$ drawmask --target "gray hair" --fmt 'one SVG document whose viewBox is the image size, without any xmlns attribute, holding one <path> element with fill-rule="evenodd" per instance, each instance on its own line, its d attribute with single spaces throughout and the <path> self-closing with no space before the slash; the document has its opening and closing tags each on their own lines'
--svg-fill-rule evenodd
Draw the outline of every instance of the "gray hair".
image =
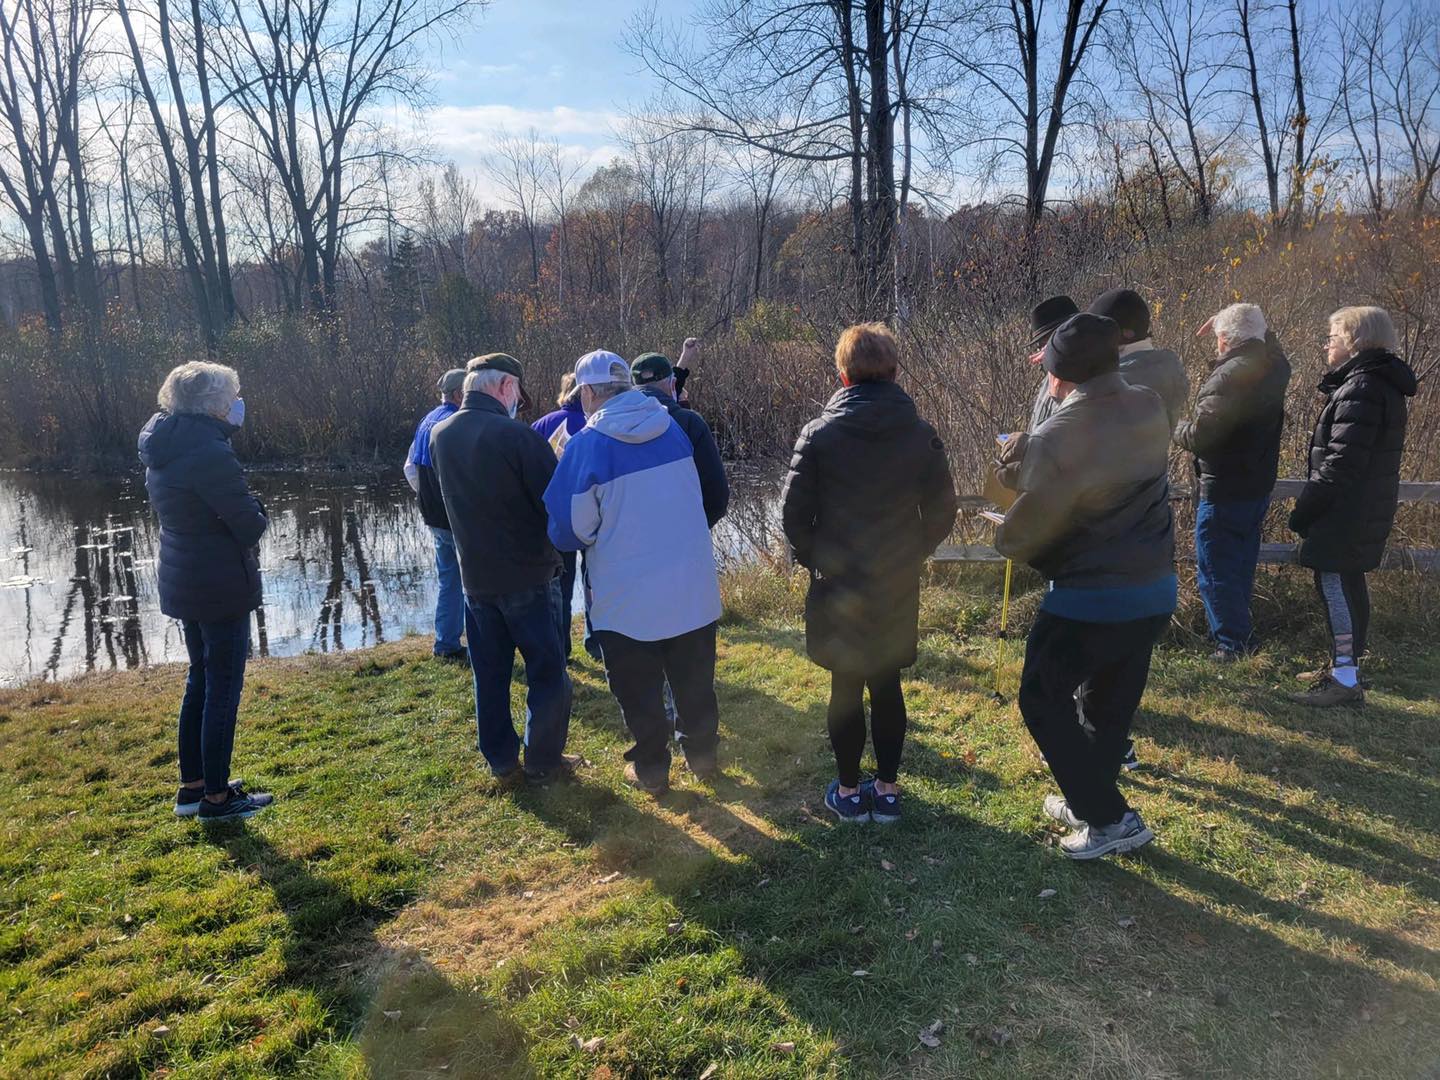
<svg viewBox="0 0 1440 1080">
<path fill-rule="evenodd" d="M 1264 340 L 1267 332 L 1267 324 L 1261 308 L 1257 305 L 1249 303 L 1238 303 L 1228 306 L 1215 315 L 1212 324 L 1212 331 L 1216 337 L 1223 337 L 1233 345 L 1252 340 Z"/>
<path fill-rule="evenodd" d="M 196 414 L 216 416 L 224 414 L 239 395 L 240 384 L 238 373 L 230 366 L 204 361 L 193 361 L 175 367 L 167 376 L 158 392 L 158 403 L 161 409 L 170 414 Z"/>
<path fill-rule="evenodd" d="M 616 380 L 604 383 L 592 384 L 586 384 L 594 395 L 596 400 L 601 402 L 606 401 L 618 395 L 633 389 L 633 384 L 630 380 L 620 381 Z"/>
<path fill-rule="evenodd" d="M 506 372 L 494 369 L 471 370 L 467 375 L 464 384 L 464 392 L 480 391 L 495 396 L 501 389 L 508 378 L 512 380 L 516 377 Z"/>
</svg>

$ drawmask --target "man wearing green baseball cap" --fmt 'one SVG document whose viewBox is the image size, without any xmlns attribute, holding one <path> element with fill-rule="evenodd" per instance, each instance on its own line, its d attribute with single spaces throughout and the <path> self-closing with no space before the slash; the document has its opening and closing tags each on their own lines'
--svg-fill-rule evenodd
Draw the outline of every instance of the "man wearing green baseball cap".
<svg viewBox="0 0 1440 1080">
<path fill-rule="evenodd" d="M 657 352 L 647 352 L 635 358 L 631 365 L 631 375 L 636 388 L 647 395 L 659 400 L 686 435 L 691 443 L 696 470 L 699 477 L 706 518 L 712 530 L 728 509 L 729 493 L 728 482 L 716 441 L 706 422 L 699 414 L 676 401 L 676 369 L 667 357 Z"/>
</svg>

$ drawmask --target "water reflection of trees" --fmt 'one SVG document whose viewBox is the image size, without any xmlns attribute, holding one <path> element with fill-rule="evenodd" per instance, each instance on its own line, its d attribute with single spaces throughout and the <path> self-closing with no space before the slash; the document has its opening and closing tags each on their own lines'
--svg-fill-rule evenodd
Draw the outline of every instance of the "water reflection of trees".
<svg viewBox="0 0 1440 1080">
<path fill-rule="evenodd" d="M 118 525 L 111 518 L 101 528 L 78 523 L 74 527 L 74 569 L 45 671 L 46 676 L 57 679 L 63 649 L 75 612 L 78 599 L 83 631 L 84 671 L 94 671 L 102 647 L 111 668 L 134 668 L 148 662 L 140 616 L 134 547 L 134 526 Z"/>
<path fill-rule="evenodd" d="M 12 590 L 0 627 L 0 679 L 32 676 L 53 679 L 104 668 L 135 667 L 154 660 L 183 660 L 187 657 L 175 622 L 160 614 L 154 567 L 160 532 L 140 486 L 133 481 L 104 483 L 81 477 L 12 474 L 0 478 L 0 537 Z M 340 483 L 330 476 L 320 485 L 298 474 L 251 476 L 252 488 L 265 500 L 273 525 L 260 545 L 266 604 L 256 612 L 251 641 L 260 656 L 364 647 L 428 625 L 435 588 L 430 537 L 403 482 Z"/>
</svg>

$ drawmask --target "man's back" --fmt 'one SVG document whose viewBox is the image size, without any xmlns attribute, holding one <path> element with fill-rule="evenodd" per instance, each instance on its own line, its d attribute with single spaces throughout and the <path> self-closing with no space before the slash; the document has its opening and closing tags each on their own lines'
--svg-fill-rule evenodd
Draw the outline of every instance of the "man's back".
<svg viewBox="0 0 1440 1080">
<path fill-rule="evenodd" d="M 563 550 L 584 549 L 589 618 L 595 630 L 612 630 L 639 641 L 665 640 L 707 625 L 720 617 L 720 601 L 711 540 L 690 440 L 657 399 L 630 390 L 611 399 L 591 417 L 588 426 L 571 439 L 545 494 L 552 540 Z"/>
<path fill-rule="evenodd" d="M 1172 432 L 1184 413 L 1189 394 L 1189 381 L 1182 359 L 1172 350 L 1146 346 L 1121 351 L 1120 374 L 1131 385 L 1149 389 L 1159 395 L 1165 408 L 1169 425 Z"/>
<path fill-rule="evenodd" d="M 1118 373 L 1098 376 L 1075 389 L 1056 413 L 1029 437 L 1019 475 L 1020 496 L 996 535 L 996 547 L 1006 554 L 1029 563 L 1051 580 L 1086 586 L 1105 587 L 1143 583 L 1173 569 L 1173 530 L 1167 477 L 1169 429 L 1163 406 L 1154 393 L 1128 385 Z"/>
<path fill-rule="evenodd" d="M 560 560 L 547 535 L 547 516 L 541 499 L 555 467 L 554 455 L 543 438 L 522 422 L 512 419 L 496 398 L 471 390 L 459 411 L 434 427 L 431 438 L 431 453 L 460 560 L 462 578 L 467 596 L 486 596 L 518 591 L 546 583 L 560 571 Z"/>
</svg>

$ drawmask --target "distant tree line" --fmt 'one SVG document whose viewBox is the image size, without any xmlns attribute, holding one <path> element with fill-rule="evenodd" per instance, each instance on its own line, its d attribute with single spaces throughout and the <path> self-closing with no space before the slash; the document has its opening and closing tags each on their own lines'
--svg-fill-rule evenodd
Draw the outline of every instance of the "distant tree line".
<svg viewBox="0 0 1440 1080">
<path fill-rule="evenodd" d="M 1039 295 L 1071 288 L 1077 296 L 1121 280 L 1144 288 L 1171 327 L 1199 325 L 1213 304 L 1256 298 L 1284 329 L 1321 326 L 1321 305 L 1374 300 L 1397 310 L 1422 373 L 1436 361 L 1424 328 L 1439 316 L 1440 8 L 1416 1 L 1222 0 L 703 0 L 683 26 L 666 20 L 663 6 L 639 10 L 616 40 L 656 89 L 612 134 L 617 154 L 599 165 L 535 131 L 487 131 L 483 171 L 471 174 L 434 155 L 422 131 L 435 50 L 479 14 L 476 0 L 0 0 L 0 428 L 0 457 L 84 448 L 127 454 L 165 365 L 206 350 L 240 367 L 257 412 L 244 437 L 263 454 L 394 453 L 427 401 L 434 372 L 484 350 L 510 349 L 530 363 L 540 390 L 585 348 L 674 349 L 690 333 L 714 343 L 701 379 L 729 452 L 771 452 L 828 390 L 827 344 L 845 320 L 887 317 L 902 330 L 908 384 L 952 440 L 976 460 L 1031 391 L 1013 356 L 1025 310 Z M 968 373 L 964 394 L 945 387 L 957 364 Z"/>
</svg>

